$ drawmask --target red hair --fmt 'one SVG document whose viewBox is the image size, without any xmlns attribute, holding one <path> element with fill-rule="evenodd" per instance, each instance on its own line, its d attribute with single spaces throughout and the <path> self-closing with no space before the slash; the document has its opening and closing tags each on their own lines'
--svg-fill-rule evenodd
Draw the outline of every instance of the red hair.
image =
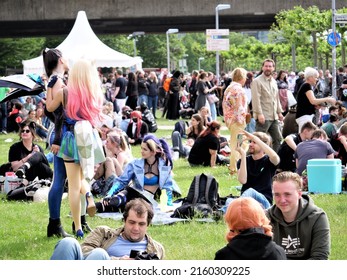
<svg viewBox="0 0 347 280">
<path fill-rule="evenodd" d="M 242 231 L 251 228 L 263 228 L 265 234 L 272 237 L 272 227 L 268 218 L 266 217 L 264 208 L 255 199 L 248 197 L 241 197 L 232 201 L 229 205 L 226 212 L 224 219 L 227 225 L 229 230 L 226 236 L 228 242 Z"/>
</svg>

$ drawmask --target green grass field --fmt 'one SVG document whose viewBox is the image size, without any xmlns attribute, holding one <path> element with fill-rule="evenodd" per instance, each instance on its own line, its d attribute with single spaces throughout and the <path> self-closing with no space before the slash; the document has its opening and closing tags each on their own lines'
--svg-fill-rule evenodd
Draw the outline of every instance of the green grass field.
<svg viewBox="0 0 347 280">
<path fill-rule="evenodd" d="M 0 197 L 0 260 L 44 260 L 49 259 L 56 243 L 59 238 L 46 238 L 46 229 L 48 221 L 48 202 L 39 203 L 27 202 L 8 202 L 3 193 Z M 164 245 L 166 252 L 166 260 L 206 260 L 213 259 L 216 251 L 225 245 L 225 239 L 226 227 L 223 221 L 208 223 L 194 221 L 182 223 L 178 223 L 171 225 L 158 225 L 149 227 L 149 232 L 153 237 Z M 315 203 L 326 211 L 329 218 L 331 229 L 331 240 L 332 246 L 330 259 L 337 260 L 347 260 L 347 196 L 343 194 L 337 195 L 328 195 L 312 195 Z M 211 174 L 216 177 L 219 183 L 220 195 L 225 196 L 231 193 L 236 195 L 240 194 L 234 188 L 239 184 L 235 176 L 229 176 L 227 166 L 220 166 L 214 169 L 206 167 L 190 167 L 186 159 L 180 159 L 174 162 L 174 177 L 181 189 L 183 196 L 187 194 L 188 189 L 194 176 L 203 172 Z M 12 143 L 5 142 L 9 137 L 18 142 L 18 135 L 17 134 L 0 135 L 0 164 L 7 162 L 8 150 Z M 66 231 L 71 232 L 72 219 L 69 215 L 68 201 L 64 199 L 62 204 L 61 215 L 63 225 Z M 102 224 L 117 228 L 122 222 L 97 217 L 87 218 L 92 228 Z M 160 137 L 170 138 L 171 130 L 157 130 L 156 135 Z M 158 125 L 174 126 L 174 122 L 161 119 L 158 119 Z M 132 150 L 135 157 L 140 157 L 139 148 L 135 146 Z M 228 131 L 222 130 L 223 135 L 228 135 Z"/>
</svg>

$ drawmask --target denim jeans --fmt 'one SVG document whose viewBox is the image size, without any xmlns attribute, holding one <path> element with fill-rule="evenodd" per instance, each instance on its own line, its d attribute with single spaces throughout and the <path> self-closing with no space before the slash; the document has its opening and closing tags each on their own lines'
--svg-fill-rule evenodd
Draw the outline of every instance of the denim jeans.
<svg viewBox="0 0 347 280">
<path fill-rule="evenodd" d="M 250 188 L 245 191 L 244 191 L 240 197 L 251 197 L 260 203 L 264 209 L 267 209 L 271 207 L 271 205 L 265 196 L 254 189 L 252 188 Z M 223 211 L 225 214 L 229 204 L 236 198 L 228 198 L 226 201 L 225 205 L 219 210 Z"/>
<path fill-rule="evenodd" d="M 216 104 L 217 103 L 212 103 L 214 104 L 210 104 L 210 108 L 211 116 L 212 120 L 217 120 Z"/>
<path fill-rule="evenodd" d="M 66 171 L 63 159 L 54 155 L 53 158 L 53 179 L 52 183 L 51 188 L 48 195 L 48 199 L 49 215 L 51 219 L 56 219 L 60 218 L 60 214 L 61 202 L 64 191 L 64 187 L 66 178 L 67 178 Z M 51 144 L 54 138 L 55 134 L 54 130 L 49 140 Z"/>
<path fill-rule="evenodd" d="M 147 104 L 149 109 L 151 109 L 154 117 L 156 117 L 156 113 L 158 98 L 158 96 L 148 96 L 148 104 Z"/>
<path fill-rule="evenodd" d="M 108 254 L 104 249 L 100 248 L 96 248 L 91 251 L 89 255 L 83 255 L 81 247 L 78 241 L 74 238 L 70 237 L 66 237 L 59 241 L 56 245 L 53 253 L 51 257 L 51 260 L 110 260 L 110 258 Z"/>
<path fill-rule="evenodd" d="M 173 131 L 172 136 L 172 141 L 173 151 L 178 151 L 181 157 L 187 157 L 189 154 L 191 147 L 184 146 L 182 143 L 182 139 L 180 133 L 177 131 Z"/>
<path fill-rule="evenodd" d="M 143 103 L 149 104 L 148 103 L 148 96 L 145 94 L 141 94 L 143 95 L 139 95 L 138 98 L 137 105 L 139 106 Z"/>
<path fill-rule="evenodd" d="M 271 207 L 271 205 L 270 203 L 264 195 L 252 188 L 249 188 L 242 193 L 241 197 L 251 197 L 258 201 L 264 208 L 265 209 L 267 209 Z"/>
</svg>

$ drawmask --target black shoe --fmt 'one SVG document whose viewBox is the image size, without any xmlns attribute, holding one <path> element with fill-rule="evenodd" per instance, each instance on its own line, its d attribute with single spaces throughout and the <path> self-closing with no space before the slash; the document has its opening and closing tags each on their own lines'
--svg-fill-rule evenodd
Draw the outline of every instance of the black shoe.
<svg viewBox="0 0 347 280">
<path fill-rule="evenodd" d="M 71 237 L 73 236 L 65 232 L 61 224 L 60 219 L 49 219 L 49 223 L 47 227 L 47 237 L 52 237 L 54 236 L 59 237 L 63 237 L 63 238 L 67 237 Z"/>
<path fill-rule="evenodd" d="M 92 230 L 86 221 L 84 214 L 82 217 L 81 215 L 81 219 L 82 231 L 87 233 L 92 231 Z M 72 224 L 72 230 L 74 234 L 76 233 L 74 221 Z"/>
<path fill-rule="evenodd" d="M 24 178 L 26 177 L 25 174 L 28 168 L 25 164 L 21 166 L 15 173 L 15 175 L 19 178 Z"/>
</svg>

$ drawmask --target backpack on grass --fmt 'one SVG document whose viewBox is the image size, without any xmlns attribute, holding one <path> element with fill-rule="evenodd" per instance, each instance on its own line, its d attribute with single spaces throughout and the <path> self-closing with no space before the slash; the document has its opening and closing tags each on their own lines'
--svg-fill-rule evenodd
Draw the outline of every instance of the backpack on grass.
<svg viewBox="0 0 347 280">
<path fill-rule="evenodd" d="M 220 212 L 218 209 L 220 208 L 218 188 L 219 186 L 217 180 L 211 175 L 207 175 L 203 173 L 195 176 L 188 191 L 187 197 L 184 198 L 181 206 L 176 209 L 171 217 L 176 218 L 186 218 L 190 219 L 196 216 L 204 218 L 211 216 L 218 219 L 220 218 Z"/>
</svg>

